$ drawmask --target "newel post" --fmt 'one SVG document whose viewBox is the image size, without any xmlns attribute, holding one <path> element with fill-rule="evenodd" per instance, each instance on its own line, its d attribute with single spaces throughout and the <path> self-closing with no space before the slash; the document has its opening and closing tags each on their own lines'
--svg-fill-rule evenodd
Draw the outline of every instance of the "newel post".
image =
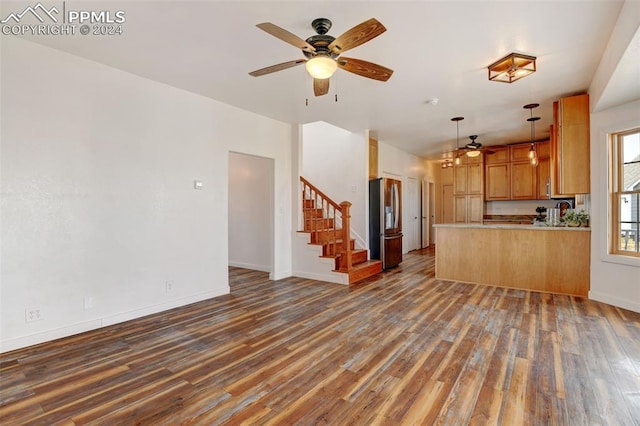
<svg viewBox="0 0 640 426">
<path fill-rule="evenodd" d="M 348 201 L 344 201 L 340 204 L 342 213 L 342 238 L 344 246 L 345 251 L 344 252 L 345 259 L 344 265 L 347 271 L 352 269 L 352 253 L 350 241 L 350 208 L 352 204 Z M 340 262 L 341 266 L 344 263 Z"/>
</svg>

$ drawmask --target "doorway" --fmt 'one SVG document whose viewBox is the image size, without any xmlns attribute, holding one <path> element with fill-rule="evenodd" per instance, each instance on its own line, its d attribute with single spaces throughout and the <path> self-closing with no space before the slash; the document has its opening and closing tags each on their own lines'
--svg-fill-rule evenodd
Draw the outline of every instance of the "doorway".
<svg viewBox="0 0 640 426">
<path fill-rule="evenodd" d="M 418 181 L 414 178 L 408 176 L 407 181 L 407 213 L 406 217 L 408 221 L 406 228 L 406 233 L 407 251 L 415 250 L 420 248 L 420 242 L 421 238 L 420 233 L 420 226 L 419 217 L 420 215 Z"/>
<path fill-rule="evenodd" d="M 435 243 L 434 242 L 434 237 L 433 226 L 435 222 L 435 185 L 433 181 L 423 180 L 422 184 L 421 203 L 422 207 L 421 226 L 422 230 L 421 237 L 421 248 L 425 248 Z"/>
<path fill-rule="evenodd" d="M 233 152 L 229 152 L 228 163 L 228 265 L 237 267 L 273 273 L 274 221 L 274 175 L 275 171 L 273 159 Z"/>
</svg>

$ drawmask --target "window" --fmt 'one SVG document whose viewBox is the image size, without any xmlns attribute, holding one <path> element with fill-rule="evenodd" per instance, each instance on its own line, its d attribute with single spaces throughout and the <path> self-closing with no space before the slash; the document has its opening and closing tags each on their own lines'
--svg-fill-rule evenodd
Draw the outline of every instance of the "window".
<svg viewBox="0 0 640 426">
<path fill-rule="evenodd" d="M 611 168 L 612 173 L 611 180 L 611 227 L 612 231 L 611 250 L 612 254 L 624 255 L 640 257 L 640 248 L 638 243 L 640 227 L 640 128 L 613 134 L 611 139 L 612 143 Z"/>
</svg>

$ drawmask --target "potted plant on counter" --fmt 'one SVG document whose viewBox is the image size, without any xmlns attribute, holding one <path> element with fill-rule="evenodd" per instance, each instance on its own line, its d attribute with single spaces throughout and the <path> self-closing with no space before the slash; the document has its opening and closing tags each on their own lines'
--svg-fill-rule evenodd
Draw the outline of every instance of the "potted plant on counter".
<svg viewBox="0 0 640 426">
<path fill-rule="evenodd" d="M 578 211 L 574 210 L 567 210 L 565 214 L 562 219 L 564 223 L 568 226 L 573 227 L 587 227 L 589 222 L 589 214 L 583 210 Z"/>
</svg>

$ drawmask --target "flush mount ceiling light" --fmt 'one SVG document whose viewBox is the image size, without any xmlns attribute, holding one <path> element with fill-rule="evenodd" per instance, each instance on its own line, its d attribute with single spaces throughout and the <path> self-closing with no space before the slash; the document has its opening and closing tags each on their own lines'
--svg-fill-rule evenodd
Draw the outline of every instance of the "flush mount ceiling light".
<svg viewBox="0 0 640 426">
<path fill-rule="evenodd" d="M 446 159 L 441 165 L 442 168 L 444 169 L 448 168 L 453 167 L 453 163 L 450 159 Z"/>
<path fill-rule="evenodd" d="M 330 78 L 334 73 L 338 66 L 337 61 L 327 55 L 320 54 L 306 61 L 305 66 L 307 71 L 314 79 L 318 79 L 322 80 Z"/>
<path fill-rule="evenodd" d="M 489 80 L 492 81 L 511 83 L 520 79 L 536 71 L 536 57 L 517 53 L 512 53 L 488 66 L 488 72 Z"/>
<path fill-rule="evenodd" d="M 535 121 L 540 120 L 540 117 L 533 117 L 533 109 L 538 107 L 540 105 L 536 103 L 531 103 L 522 107 L 530 110 L 530 117 L 526 120 L 531 123 L 531 144 L 528 156 L 531 165 L 535 167 L 539 163 L 536 150 L 535 149 Z"/>
</svg>

